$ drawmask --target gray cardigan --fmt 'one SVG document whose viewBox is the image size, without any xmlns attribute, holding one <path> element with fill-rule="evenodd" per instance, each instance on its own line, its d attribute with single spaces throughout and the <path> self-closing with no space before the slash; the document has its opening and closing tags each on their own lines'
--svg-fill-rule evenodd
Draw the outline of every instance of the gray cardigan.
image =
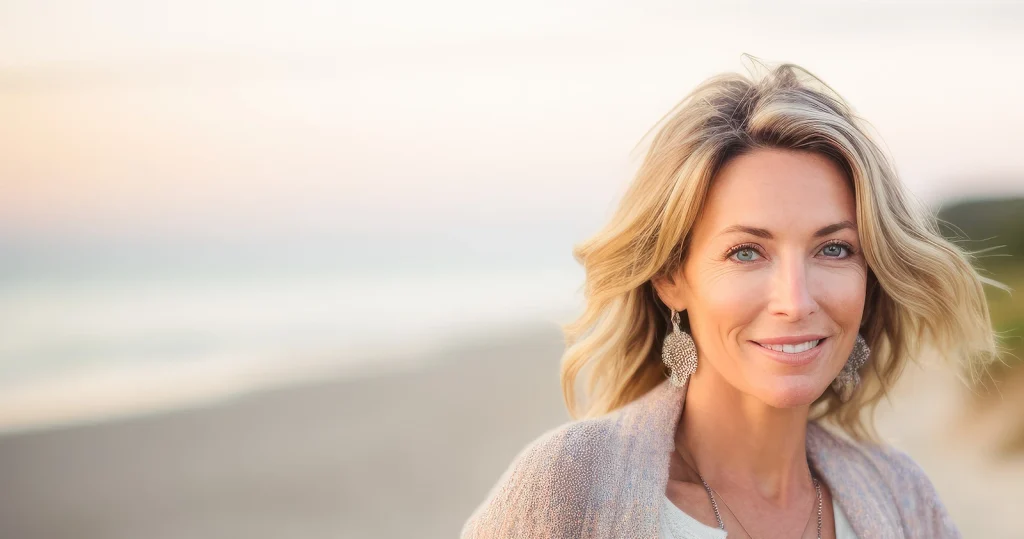
<svg viewBox="0 0 1024 539">
<path fill-rule="evenodd" d="M 599 417 L 572 421 L 545 433 L 522 449 L 460 531 L 462 538 L 616 537 L 657 539 L 660 507 L 668 479 L 669 456 L 674 449 L 673 437 L 683 406 L 686 387 L 678 388 L 665 381 L 640 398 L 619 409 Z M 854 443 L 811 421 L 807 429 L 807 449 L 809 461 L 817 476 L 825 481 L 857 534 L 861 539 L 892 538 L 956 538 L 961 537 L 932 485 L 920 467 L 906 454 L 888 446 Z"/>
</svg>

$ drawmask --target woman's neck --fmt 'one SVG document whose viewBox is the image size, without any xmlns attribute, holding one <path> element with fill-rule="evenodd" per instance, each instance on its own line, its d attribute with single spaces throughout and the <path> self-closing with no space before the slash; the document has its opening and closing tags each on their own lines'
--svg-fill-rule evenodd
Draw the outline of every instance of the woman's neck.
<svg viewBox="0 0 1024 539">
<path fill-rule="evenodd" d="M 770 406 L 730 385 L 712 368 L 704 368 L 691 376 L 676 437 L 677 447 L 689 454 L 690 464 L 696 466 L 714 488 L 756 492 L 763 498 L 781 506 L 798 497 L 797 493 L 811 486 L 805 443 L 809 406 L 782 409 Z"/>
</svg>

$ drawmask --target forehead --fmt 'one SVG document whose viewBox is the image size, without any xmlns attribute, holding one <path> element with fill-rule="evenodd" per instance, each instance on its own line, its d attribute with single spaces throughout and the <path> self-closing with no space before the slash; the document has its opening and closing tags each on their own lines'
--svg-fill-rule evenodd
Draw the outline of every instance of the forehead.
<svg viewBox="0 0 1024 539">
<path fill-rule="evenodd" d="M 823 226 L 845 220 L 856 222 L 855 200 L 851 185 L 840 167 L 827 157 L 809 152 L 769 149 L 759 149 L 732 159 L 723 166 L 713 181 L 705 204 L 699 228 L 704 235 L 713 234 L 729 226 L 740 224 L 769 229 L 778 236 L 790 234 L 810 234 Z"/>
</svg>

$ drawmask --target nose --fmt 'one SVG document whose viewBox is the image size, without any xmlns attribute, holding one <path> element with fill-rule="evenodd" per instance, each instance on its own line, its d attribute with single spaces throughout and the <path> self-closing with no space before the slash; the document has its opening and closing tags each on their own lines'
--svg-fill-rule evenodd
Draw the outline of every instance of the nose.
<svg viewBox="0 0 1024 539">
<path fill-rule="evenodd" d="M 808 265 L 802 256 L 782 256 L 774 269 L 771 303 L 771 308 L 773 315 L 785 317 L 795 321 L 808 317 L 819 308 L 808 275 Z"/>
</svg>

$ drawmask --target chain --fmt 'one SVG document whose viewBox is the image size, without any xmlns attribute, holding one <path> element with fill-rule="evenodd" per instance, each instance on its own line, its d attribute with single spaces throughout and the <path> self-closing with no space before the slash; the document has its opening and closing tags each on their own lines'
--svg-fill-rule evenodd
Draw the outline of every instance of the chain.
<svg viewBox="0 0 1024 539">
<path fill-rule="evenodd" d="M 717 503 L 713 494 L 713 490 L 696 468 L 691 466 L 676 446 L 675 448 L 677 453 L 686 465 L 692 469 L 699 477 L 708 495 L 712 505 L 718 525 L 718 528 L 724 530 L 724 523 L 721 517 Z M 821 539 L 822 519 L 822 497 L 820 483 L 812 474 L 811 479 L 816 492 L 817 504 L 817 539 Z M 723 501 L 736 520 L 741 528 L 748 537 L 754 537 L 747 531 L 738 517 L 723 497 Z"/>
<path fill-rule="evenodd" d="M 700 477 L 704 487 L 710 498 L 715 515 L 718 524 L 718 528 L 724 530 L 724 523 L 720 515 L 718 507 L 710 487 L 703 478 L 698 471 L 698 476 Z M 730 510 L 731 513 L 731 507 Z"/>
<path fill-rule="evenodd" d="M 822 497 L 820 483 L 812 474 L 812 480 L 814 484 L 816 490 L 817 502 L 817 539 L 821 539 L 822 521 Z"/>
</svg>

